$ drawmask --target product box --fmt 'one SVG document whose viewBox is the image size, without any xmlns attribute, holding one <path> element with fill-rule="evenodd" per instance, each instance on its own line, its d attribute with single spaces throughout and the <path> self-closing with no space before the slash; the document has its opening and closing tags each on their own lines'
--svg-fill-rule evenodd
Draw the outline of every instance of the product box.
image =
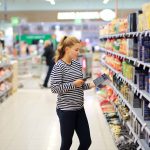
<svg viewBox="0 0 150 150">
<path fill-rule="evenodd" d="M 133 40 L 133 56 L 134 58 L 138 58 L 138 38 L 136 36 Z"/>
<path fill-rule="evenodd" d="M 137 78 L 137 85 L 139 89 L 140 90 L 145 90 L 145 73 L 138 73 L 136 74 Z"/>
<path fill-rule="evenodd" d="M 132 57 L 133 57 L 133 45 L 134 39 L 127 39 L 127 56 Z"/>
<path fill-rule="evenodd" d="M 143 97 L 141 101 L 142 107 L 142 115 L 144 120 L 146 121 L 150 121 L 150 108 L 148 107 L 149 103 L 150 102 Z"/>
<path fill-rule="evenodd" d="M 142 36 L 139 36 L 138 41 L 138 60 L 141 61 L 142 61 L 142 47 L 143 49 L 142 44 Z"/>
<path fill-rule="evenodd" d="M 137 31 L 137 14 L 135 13 L 131 13 L 130 15 L 129 13 L 128 20 L 128 32 L 133 32 Z"/>
<path fill-rule="evenodd" d="M 147 74 L 145 77 L 145 91 L 149 93 L 149 87 L 150 89 L 149 84 L 149 76 Z"/>
<path fill-rule="evenodd" d="M 141 101 L 137 95 L 135 93 L 134 96 L 132 103 L 132 106 L 135 108 L 141 108 Z"/>
<path fill-rule="evenodd" d="M 143 37 L 142 40 L 142 61 L 146 63 L 149 63 L 150 61 L 150 38 L 148 35 L 147 37 Z"/>
</svg>

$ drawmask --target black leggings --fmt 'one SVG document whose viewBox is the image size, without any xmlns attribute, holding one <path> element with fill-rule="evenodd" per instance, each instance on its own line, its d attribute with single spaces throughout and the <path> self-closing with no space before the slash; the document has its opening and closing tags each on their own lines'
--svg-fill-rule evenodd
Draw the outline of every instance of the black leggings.
<svg viewBox="0 0 150 150">
<path fill-rule="evenodd" d="M 89 129 L 89 125 L 87 119 L 84 109 L 83 107 L 81 110 L 73 111 L 63 110 L 57 109 L 57 114 L 59 118 L 60 123 L 61 139 L 61 146 L 60 150 L 69 150 L 71 146 L 72 142 L 72 138 L 75 130 L 79 139 L 80 143 L 78 150 L 88 150 L 91 144 L 91 138 Z"/>
</svg>

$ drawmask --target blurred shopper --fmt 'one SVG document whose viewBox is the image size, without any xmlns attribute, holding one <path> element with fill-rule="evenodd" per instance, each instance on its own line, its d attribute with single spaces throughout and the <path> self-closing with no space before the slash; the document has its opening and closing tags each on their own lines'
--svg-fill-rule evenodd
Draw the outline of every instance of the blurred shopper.
<svg viewBox="0 0 150 150">
<path fill-rule="evenodd" d="M 74 37 L 70 36 L 65 36 L 60 42 L 58 45 L 57 52 L 55 57 L 55 61 L 56 63 L 53 68 L 51 76 L 51 82 L 50 87 L 52 92 L 58 94 L 57 103 L 57 114 L 59 118 L 60 123 L 61 139 L 61 146 L 60 150 L 69 150 L 71 146 L 73 137 L 74 131 L 77 133 L 80 143 L 78 150 L 88 150 L 91 144 L 91 139 L 88 121 L 85 113 L 84 106 L 84 94 L 83 90 L 86 90 L 91 88 L 95 86 L 93 82 L 89 83 L 85 83 L 83 79 L 82 69 L 80 64 L 77 60 L 79 52 L 80 47 L 80 41 Z"/>
<path fill-rule="evenodd" d="M 48 70 L 46 76 L 44 80 L 43 87 L 47 87 L 46 88 L 48 87 L 48 83 L 51 73 L 53 67 L 55 63 L 54 61 L 54 57 L 53 59 L 55 52 L 54 54 L 53 45 L 50 40 L 46 40 L 44 44 L 44 50 L 43 57 L 45 57 L 47 68 L 48 66 Z"/>
</svg>

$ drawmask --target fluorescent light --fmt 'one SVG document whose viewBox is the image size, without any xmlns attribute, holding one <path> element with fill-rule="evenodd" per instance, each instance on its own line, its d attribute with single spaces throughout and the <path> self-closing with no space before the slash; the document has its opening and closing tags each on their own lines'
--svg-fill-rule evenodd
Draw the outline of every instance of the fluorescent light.
<svg viewBox="0 0 150 150">
<path fill-rule="evenodd" d="M 68 20 L 73 19 L 100 19 L 100 12 L 58 12 L 57 17 L 57 19 L 67 20 L 68 18 Z"/>
<path fill-rule="evenodd" d="M 110 1 L 108 0 L 103 0 L 103 3 L 106 4 Z"/>
<path fill-rule="evenodd" d="M 51 5 L 55 5 L 55 0 L 44 0 L 51 3 Z"/>
<path fill-rule="evenodd" d="M 103 19 L 105 21 L 109 21 L 113 20 L 116 16 L 115 12 L 110 9 L 105 9 L 100 12 L 101 19 Z"/>
</svg>

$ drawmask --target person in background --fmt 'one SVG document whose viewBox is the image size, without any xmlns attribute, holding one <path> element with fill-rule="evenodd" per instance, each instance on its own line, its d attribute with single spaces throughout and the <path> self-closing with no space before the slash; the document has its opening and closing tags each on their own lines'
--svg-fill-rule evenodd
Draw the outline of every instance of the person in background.
<svg viewBox="0 0 150 150">
<path fill-rule="evenodd" d="M 53 58 L 55 54 L 53 49 L 53 45 L 50 40 L 46 40 L 44 44 L 44 52 L 42 56 L 45 57 L 46 61 L 46 65 L 48 66 L 48 70 L 46 76 L 44 80 L 43 87 L 47 88 L 48 87 L 48 83 L 51 73 L 53 67 L 55 63 Z"/>
<path fill-rule="evenodd" d="M 91 139 L 88 121 L 85 113 L 84 106 L 84 94 L 83 90 L 91 89 L 91 88 L 95 87 L 94 83 L 93 82 L 89 83 L 85 83 L 83 79 L 82 69 L 81 65 L 77 60 L 79 52 L 80 47 L 80 41 L 76 38 L 72 36 L 66 36 L 59 42 L 55 57 L 55 62 L 56 62 L 53 68 L 51 75 L 50 86 L 52 93 L 56 93 L 58 94 L 57 99 L 57 107 L 56 109 L 60 124 L 61 138 L 61 145 L 60 150 L 69 150 L 72 144 L 72 140 L 74 132 L 74 131 L 77 133 L 80 143 L 78 150 L 88 150 L 91 144 Z"/>
</svg>

